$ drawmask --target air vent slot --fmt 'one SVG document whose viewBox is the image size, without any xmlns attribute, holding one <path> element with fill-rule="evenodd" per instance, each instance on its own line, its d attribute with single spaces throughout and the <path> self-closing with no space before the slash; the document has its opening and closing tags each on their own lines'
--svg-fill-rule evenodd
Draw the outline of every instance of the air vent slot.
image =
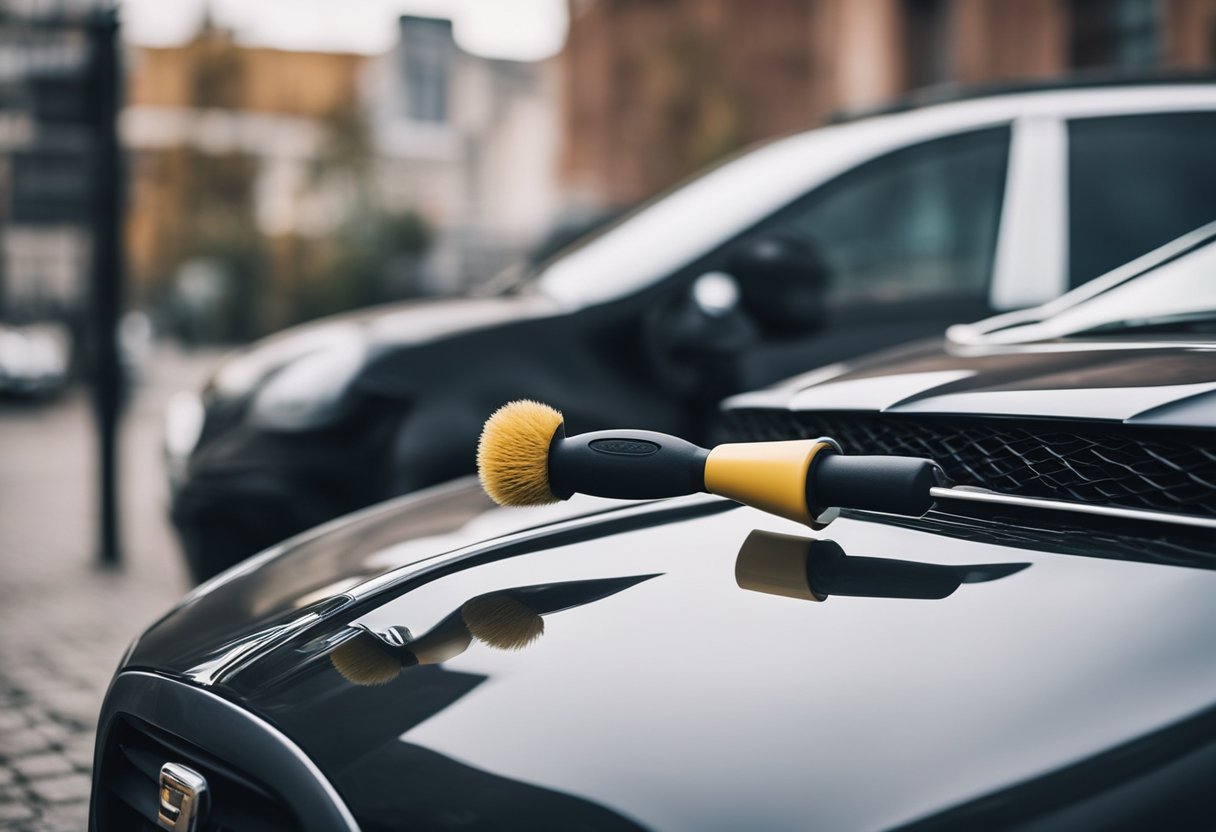
<svg viewBox="0 0 1216 832">
<path fill-rule="evenodd" d="M 165 762 L 176 762 L 195 770 L 207 780 L 209 795 L 209 812 L 200 832 L 266 832 L 299 829 L 299 824 L 281 800 L 257 781 L 203 750 L 177 737 L 136 719 L 124 717 L 116 720 L 107 738 L 97 782 L 102 792 L 95 805 L 98 832 L 157 831 L 159 772 Z"/>
</svg>

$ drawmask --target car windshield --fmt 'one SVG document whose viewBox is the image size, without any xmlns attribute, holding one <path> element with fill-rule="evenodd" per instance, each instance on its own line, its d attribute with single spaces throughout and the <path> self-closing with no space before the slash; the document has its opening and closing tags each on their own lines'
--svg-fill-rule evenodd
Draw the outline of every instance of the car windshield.
<svg viewBox="0 0 1216 832">
<path fill-rule="evenodd" d="M 862 155 L 881 151 L 894 142 L 891 133 L 867 124 L 832 126 L 750 147 L 655 197 L 533 267 L 516 265 L 499 274 L 483 291 L 487 293 L 520 292 L 545 294 L 565 305 L 582 306 L 608 301 L 643 289 L 684 266 L 801 195 L 814 184 L 854 163 Z"/>
<path fill-rule="evenodd" d="M 969 327 L 958 327 L 951 331 L 952 340 L 991 343 L 1022 343 L 1039 340 L 1122 333 L 1184 333 L 1209 332 L 1216 329 L 1216 223 L 1211 223 L 1038 309 L 1008 315 Z"/>
<path fill-rule="evenodd" d="M 723 193 L 733 193 L 756 174 L 752 169 L 757 163 L 768 164 L 766 149 L 777 142 L 770 141 L 729 156 L 710 167 L 644 201 L 631 210 L 585 235 L 539 263 L 520 262 L 509 266 L 487 283 L 484 293 L 541 293 L 566 303 L 581 305 L 617 297 L 645 287 L 663 274 L 652 268 L 640 268 L 633 255 L 646 250 L 640 237 L 650 237 L 660 228 L 659 236 L 667 238 L 666 255 L 656 252 L 662 260 L 690 259 L 701 253 L 701 234 L 685 233 L 693 229 L 687 219 L 689 208 L 710 194 L 720 201 Z M 670 221 L 680 213 L 685 216 L 677 225 Z M 612 273 L 605 279 L 598 279 L 605 270 Z M 731 167 L 738 160 L 743 164 Z"/>
</svg>

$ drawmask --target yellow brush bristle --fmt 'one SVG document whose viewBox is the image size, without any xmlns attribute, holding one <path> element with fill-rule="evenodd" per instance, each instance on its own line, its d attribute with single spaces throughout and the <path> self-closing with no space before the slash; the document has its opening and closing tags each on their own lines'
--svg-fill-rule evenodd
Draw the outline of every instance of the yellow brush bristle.
<svg viewBox="0 0 1216 832">
<path fill-rule="evenodd" d="M 548 456 L 550 441 L 563 422 L 562 414 L 553 408 L 535 401 L 521 400 L 503 406 L 493 413 L 486 422 L 478 444 L 477 459 L 478 473 L 483 489 L 498 505 L 511 506 L 539 505 L 557 502 L 558 498 L 550 490 L 548 475 Z"/>
<path fill-rule="evenodd" d="M 474 598 L 465 603 L 460 612 L 471 635 L 489 646 L 505 650 L 520 650 L 536 640 L 544 633 L 544 622 L 542 617 L 524 604 L 506 595 L 490 595 Z"/>
<path fill-rule="evenodd" d="M 375 635 L 368 632 L 360 632 L 359 634 L 337 646 L 329 654 L 330 661 L 338 672 L 349 682 L 363 686 L 376 686 L 386 684 L 398 676 L 402 669 L 401 660 L 390 652 Z"/>
</svg>

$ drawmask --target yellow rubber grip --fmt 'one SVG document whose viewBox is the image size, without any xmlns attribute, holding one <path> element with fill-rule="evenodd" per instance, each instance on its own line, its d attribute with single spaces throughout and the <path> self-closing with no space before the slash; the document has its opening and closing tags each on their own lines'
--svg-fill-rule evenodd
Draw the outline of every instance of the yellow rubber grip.
<svg viewBox="0 0 1216 832">
<path fill-rule="evenodd" d="M 809 512 L 806 497 L 808 471 L 815 456 L 825 450 L 832 451 L 827 443 L 815 440 L 794 440 L 788 441 L 723 444 L 712 449 L 706 461 L 704 479 L 707 492 L 736 500 L 776 515 L 815 527 L 820 527 Z"/>
</svg>

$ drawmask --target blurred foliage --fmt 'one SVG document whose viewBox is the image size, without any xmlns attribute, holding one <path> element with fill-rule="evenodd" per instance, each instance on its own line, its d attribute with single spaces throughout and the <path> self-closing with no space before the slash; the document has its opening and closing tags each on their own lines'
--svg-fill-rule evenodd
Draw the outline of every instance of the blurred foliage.
<svg viewBox="0 0 1216 832">
<path fill-rule="evenodd" d="M 379 207 L 372 195 L 373 153 L 369 128 L 363 112 L 353 102 L 334 111 L 325 120 L 326 140 L 322 152 L 313 165 L 313 187 L 339 186 L 350 195 L 351 209 L 333 236 L 316 240 L 295 239 L 289 243 L 290 271 L 297 277 L 294 304 L 283 323 L 294 323 L 331 313 L 417 295 L 420 290 L 420 265 L 432 242 L 432 230 L 417 212 L 387 213 Z"/>
<path fill-rule="evenodd" d="M 330 167 L 350 172 L 360 178 L 359 186 L 364 186 L 372 157 L 372 141 L 368 121 L 356 102 L 351 100 L 329 113 L 325 119 L 326 136 L 321 157 L 318 161 L 321 167 Z"/>
<path fill-rule="evenodd" d="M 161 305 L 168 312 L 174 330 L 189 340 L 220 341 L 244 340 L 257 334 L 261 328 L 257 302 L 264 289 L 264 267 L 261 240 L 253 214 L 252 190 L 257 161 L 244 154 L 210 155 L 185 146 L 168 151 L 164 158 L 156 160 L 164 179 L 174 182 L 162 207 L 156 257 Z M 207 263 L 214 286 L 184 289 L 180 282 L 188 278 L 190 263 Z M 197 269 L 193 281 L 199 283 Z"/>
<path fill-rule="evenodd" d="M 676 75 L 678 80 L 667 102 L 667 122 L 672 128 L 683 126 L 679 136 L 685 169 L 681 175 L 686 175 L 707 166 L 743 146 L 746 98 L 732 86 L 722 69 L 722 61 L 717 43 L 694 31 L 676 33 L 665 52 L 667 59 L 678 68 Z"/>
<path fill-rule="evenodd" d="M 655 101 L 662 134 L 668 138 L 650 159 L 653 181 L 673 182 L 692 174 L 742 147 L 746 141 L 745 128 L 748 104 L 746 95 L 732 84 L 719 53 L 720 44 L 706 33 L 688 29 L 671 32 L 660 49 L 647 52 L 636 69 L 637 77 L 650 87 L 646 98 Z"/>
<path fill-rule="evenodd" d="M 418 213 L 385 213 L 372 198 L 373 158 L 367 124 L 354 102 L 322 120 L 325 142 L 310 168 L 307 191 L 342 195 L 346 215 L 331 233 L 318 236 L 295 233 L 267 236 L 260 232 L 254 210 L 259 161 L 243 153 L 207 154 L 189 147 L 178 147 L 142 163 L 155 165 L 155 178 L 162 183 L 154 263 L 157 304 L 172 329 L 187 341 L 243 342 L 291 324 L 363 306 L 419 294 L 421 262 L 431 246 L 432 230 Z M 224 100 L 228 75 L 206 88 L 207 100 Z"/>
<path fill-rule="evenodd" d="M 336 312 L 419 295 L 420 262 L 430 246 L 431 232 L 424 220 L 413 211 L 395 215 L 366 211 L 351 217 L 334 237 L 317 240 L 294 238 L 284 241 L 288 269 L 296 276 L 291 307 L 283 324 L 296 323 Z"/>
</svg>

